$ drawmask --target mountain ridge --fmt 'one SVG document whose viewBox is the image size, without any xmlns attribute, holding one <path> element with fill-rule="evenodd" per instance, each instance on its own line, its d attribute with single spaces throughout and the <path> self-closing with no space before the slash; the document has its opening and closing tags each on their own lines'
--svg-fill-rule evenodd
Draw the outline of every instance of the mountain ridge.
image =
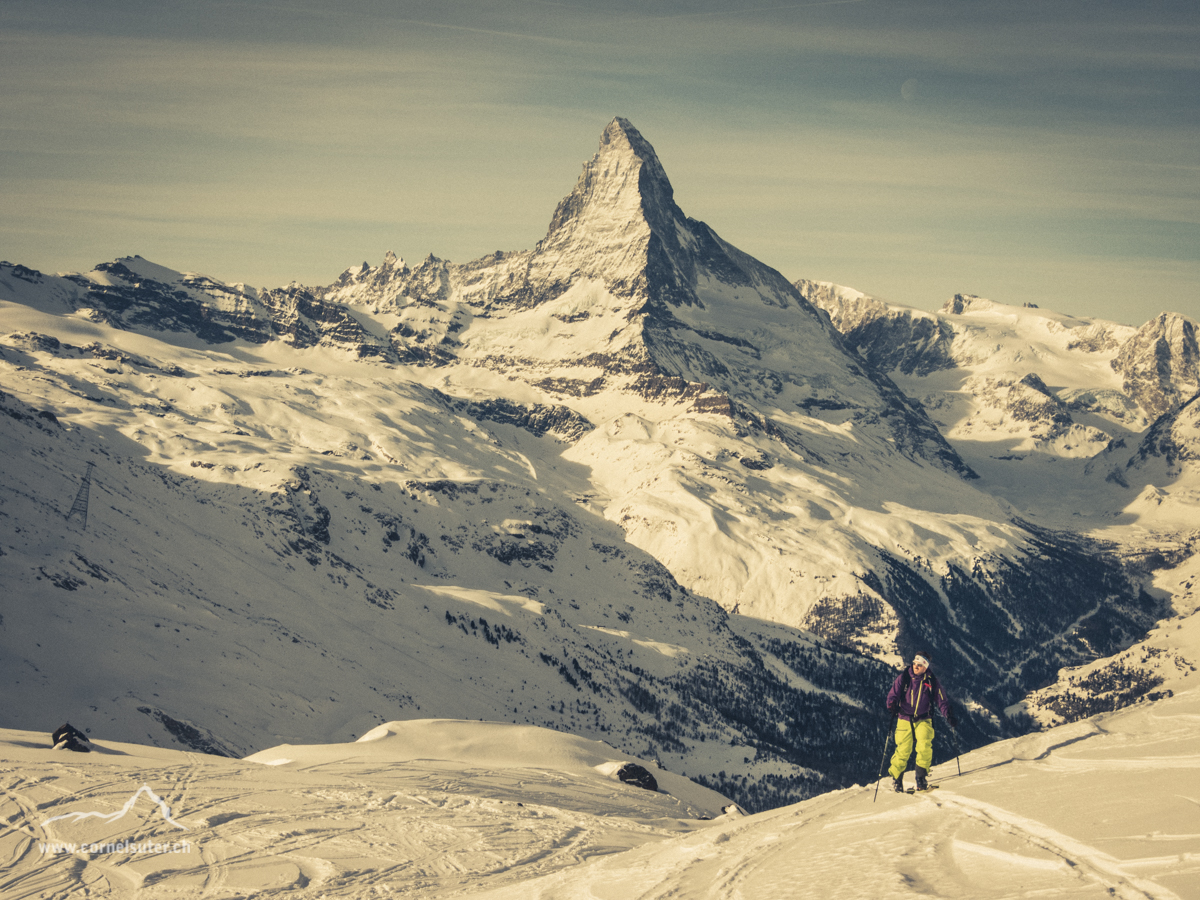
<svg viewBox="0 0 1200 900">
<path fill-rule="evenodd" d="M 927 410 L 944 411 L 861 355 L 801 290 L 681 212 L 654 150 L 626 120 L 614 119 L 536 248 L 456 264 L 430 256 L 413 268 L 390 252 L 380 266 L 349 267 L 330 286 L 257 289 L 170 270 L 133 256 L 63 278 L 0 265 L 0 301 L 15 330 L 1 340 L 7 455 L 22 464 L 6 476 L 6 553 L 15 563 L 5 589 L 36 595 L 60 638 L 93 665 L 115 665 L 63 623 L 79 619 L 107 635 L 104 608 L 132 604 L 138 623 L 116 631 L 121 640 L 152 641 L 165 603 L 180 654 L 173 673 L 160 658 L 121 699 L 86 698 L 130 734 L 166 717 L 242 750 L 279 734 L 322 741 L 433 707 L 448 717 L 500 716 L 590 733 L 695 773 L 752 809 L 844 782 L 861 769 L 889 667 L 927 645 L 962 703 L 965 740 L 978 743 L 1025 726 L 1004 711 L 1067 666 L 1129 647 L 1162 618 L 1168 600 L 1104 538 L 1041 519 L 1005 497 L 988 453 L 964 458 Z M 20 688 L 18 707 L 31 711 L 40 690 L 73 697 L 72 677 L 26 639 L 47 626 L 36 606 L 4 622 L 5 649 L 41 674 Z M 217 702 L 184 694 L 222 644 L 248 647 L 223 664 L 239 679 L 267 678 L 238 704 L 247 722 L 229 723 Z M 997 372 L 985 386 L 1008 417 L 1063 415 L 1056 382 Z M 108 495 L 86 533 L 61 532 L 61 496 L 84 459 L 101 463 L 97 491 Z M 271 692 L 299 664 L 338 689 Z M 455 689 L 409 685 L 431 670 Z M 1086 431 L 1065 429 L 1035 440 L 1070 443 Z M 222 558 L 244 584 L 206 566 Z M 263 599 L 242 601 L 229 601 L 249 585 Z M 378 677 L 398 657 L 400 677 Z"/>
</svg>

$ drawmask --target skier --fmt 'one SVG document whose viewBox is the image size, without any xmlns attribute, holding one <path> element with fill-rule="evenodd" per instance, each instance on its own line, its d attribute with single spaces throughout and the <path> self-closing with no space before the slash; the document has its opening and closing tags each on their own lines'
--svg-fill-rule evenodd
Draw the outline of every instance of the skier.
<svg viewBox="0 0 1200 900">
<path fill-rule="evenodd" d="M 932 747 L 935 734 L 932 722 L 932 711 L 934 704 L 953 730 L 957 723 L 947 697 L 936 676 L 929 671 L 932 655 L 929 651 L 923 650 L 913 656 L 912 664 L 897 677 L 887 696 L 887 710 L 896 716 L 895 740 L 896 748 L 889 769 L 896 792 L 904 792 L 903 776 L 916 743 L 916 791 L 928 790 L 927 778 L 932 762 Z"/>
</svg>

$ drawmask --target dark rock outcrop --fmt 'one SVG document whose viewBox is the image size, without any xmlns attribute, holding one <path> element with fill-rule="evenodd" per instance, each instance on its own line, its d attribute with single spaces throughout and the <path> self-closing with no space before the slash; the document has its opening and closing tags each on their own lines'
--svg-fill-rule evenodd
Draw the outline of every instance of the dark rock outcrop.
<svg viewBox="0 0 1200 900">
<path fill-rule="evenodd" d="M 1141 327 L 1135 336 L 1124 344 L 1111 365 L 1122 376 L 1125 390 L 1154 418 L 1173 412 L 1200 390 L 1200 349 L 1197 342 L 1197 330 L 1194 322 L 1178 314 L 1163 313 Z"/>
</svg>

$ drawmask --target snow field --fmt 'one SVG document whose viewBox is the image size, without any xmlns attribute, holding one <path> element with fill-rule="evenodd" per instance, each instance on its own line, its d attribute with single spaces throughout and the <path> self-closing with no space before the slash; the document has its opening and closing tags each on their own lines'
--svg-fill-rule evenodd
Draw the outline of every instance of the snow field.
<svg viewBox="0 0 1200 900">
<path fill-rule="evenodd" d="M 628 758 L 599 743 L 539 728 L 447 720 L 386 723 L 353 744 L 279 746 L 239 761 L 102 741 L 90 755 L 51 751 L 43 733 L 0 730 L 0 812 L 9 826 L 0 839 L 0 894 L 13 900 L 46 896 L 228 898 L 268 894 L 282 898 L 398 896 L 549 900 L 749 900 L 757 898 L 1093 898 L 1200 899 L 1200 790 L 1200 690 L 982 748 L 953 761 L 934 767 L 935 793 L 903 796 L 868 783 L 758 815 L 721 814 L 721 797 L 664 772 L 657 794 L 617 782 L 611 772 Z M 172 815 L 143 799 L 123 819 L 43 822 L 70 811 L 118 811 L 144 784 L 162 798 Z M 63 846 L 120 843 L 188 846 L 187 852 L 68 852 Z"/>
<path fill-rule="evenodd" d="M 421 721 L 387 724 L 352 744 L 282 746 L 239 761 L 99 740 L 90 755 L 50 750 L 47 736 L 35 732 L 0 731 L 0 777 L 4 778 L 3 814 L 13 826 L 0 840 L 0 895 L 14 900 L 87 889 L 92 896 L 240 897 L 270 891 L 285 896 L 361 897 L 366 892 L 450 895 L 472 888 L 481 877 L 491 884 L 518 880 L 701 827 L 699 816 L 717 816 L 729 800 L 679 777 L 663 772 L 658 794 L 618 782 L 615 770 L 632 759 L 603 744 L 552 731 L 479 722 Z M 144 800 L 123 818 L 46 821 L 69 811 L 119 810 L 142 785 L 149 785 L 171 809 L 170 822 L 159 807 Z M 174 845 L 174 852 L 131 853 L 113 849 L 124 843 Z"/>
<path fill-rule="evenodd" d="M 675 898 L 725 900 L 759 898 L 890 898 L 943 896 L 959 898 L 1200 898 L 1200 828 L 1196 828 L 1200 761 L 1200 691 L 1187 695 L 983 748 L 961 758 L 961 779 L 954 761 L 934 767 L 933 780 L 941 789 L 928 795 L 897 795 L 883 784 L 876 798 L 873 784 L 834 792 L 791 807 L 715 824 L 700 832 L 559 872 L 518 888 L 505 886 L 476 895 L 494 900 L 520 897 L 541 900 L 575 900 Z"/>
</svg>

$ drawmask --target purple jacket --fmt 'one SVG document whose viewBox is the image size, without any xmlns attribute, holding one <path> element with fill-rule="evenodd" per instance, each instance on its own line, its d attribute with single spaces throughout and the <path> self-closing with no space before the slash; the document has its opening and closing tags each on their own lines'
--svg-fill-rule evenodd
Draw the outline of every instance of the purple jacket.
<svg viewBox="0 0 1200 900">
<path fill-rule="evenodd" d="M 910 667 L 898 676 L 887 696 L 887 709 L 898 714 L 899 719 L 908 721 L 917 720 L 929 717 L 935 704 L 943 717 L 950 720 L 950 712 L 948 699 L 936 677 L 927 670 L 922 677 L 917 677 Z"/>
</svg>

